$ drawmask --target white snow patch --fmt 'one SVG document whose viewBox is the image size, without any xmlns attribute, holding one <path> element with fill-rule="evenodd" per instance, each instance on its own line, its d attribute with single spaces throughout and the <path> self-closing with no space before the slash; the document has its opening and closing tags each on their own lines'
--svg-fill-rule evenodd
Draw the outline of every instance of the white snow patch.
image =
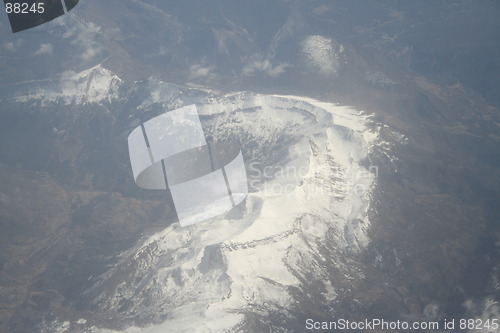
<svg viewBox="0 0 500 333">
<path fill-rule="evenodd" d="M 340 67 L 340 55 L 344 50 L 343 46 L 337 43 L 331 39 L 320 35 L 314 35 L 306 38 L 302 43 L 302 51 L 311 65 L 319 69 L 323 74 L 336 75 Z"/>
<path fill-rule="evenodd" d="M 44 105 L 58 102 L 66 104 L 74 104 L 97 103 L 108 101 L 118 98 L 118 89 L 123 81 L 111 72 L 99 65 L 78 73 L 71 71 L 64 72 L 61 76 L 61 80 L 47 87 L 30 90 L 24 95 L 14 97 L 14 100 L 19 102 L 38 101 Z"/>
</svg>

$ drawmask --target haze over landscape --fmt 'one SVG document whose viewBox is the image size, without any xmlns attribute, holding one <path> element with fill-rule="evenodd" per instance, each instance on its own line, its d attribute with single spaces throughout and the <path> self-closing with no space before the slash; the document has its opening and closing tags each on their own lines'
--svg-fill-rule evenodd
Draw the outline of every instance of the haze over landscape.
<svg viewBox="0 0 500 333">
<path fill-rule="evenodd" d="M 273 332 L 336 331 L 306 328 L 307 319 L 322 323 L 341 318 L 357 321 L 376 318 L 391 321 L 423 322 L 467 319 L 500 320 L 499 130 L 500 86 L 500 3 L 492 1 L 306 1 L 268 0 L 246 1 L 82 0 L 70 12 L 33 29 L 12 33 L 5 12 L 0 14 L 0 332 L 114 333 L 121 332 Z M 207 141 L 228 144 L 241 150 L 248 178 L 248 198 L 227 213 L 193 225 L 180 227 L 170 191 L 140 189 L 134 181 L 127 142 L 128 135 L 143 123 L 166 112 L 195 104 Z M 482 327 L 469 332 L 500 332 L 498 328 Z M 440 332 L 456 332 L 441 326 Z"/>
</svg>

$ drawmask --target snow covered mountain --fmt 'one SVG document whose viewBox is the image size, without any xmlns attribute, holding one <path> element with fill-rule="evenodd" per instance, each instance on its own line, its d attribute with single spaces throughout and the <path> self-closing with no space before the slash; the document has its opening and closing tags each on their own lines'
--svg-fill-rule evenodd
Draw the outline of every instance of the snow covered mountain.
<svg viewBox="0 0 500 333">
<path fill-rule="evenodd" d="M 369 164 L 369 156 L 375 151 L 390 154 L 390 144 L 379 138 L 381 126 L 373 122 L 369 114 L 347 107 L 297 96 L 268 95 L 240 92 L 227 95 L 176 86 L 153 80 L 126 85 L 112 73 L 99 66 L 65 78 L 42 91 L 37 88 L 12 97 L 12 101 L 36 103 L 43 105 L 105 105 L 112 110 L 117 102 L 121 105 L 133 103 L 135 107 L 126 110 L 123 118 L 134 119 L 139 114 L 148 116 L 195 102 L 206 134 L 216 142 L 228 142 L 240 146 L 245 160 L 251 193 L 245 201 L 226 215 L 206 222 L 182 228 L 175 221 L 163 230 L 142 239 L 134 247 L 121 253 L 119 260 L 102 275 L 92 278 L 91 286 L 83 292 L 84 306 L 98 313 L 115 313 L 119 318 L 114 326 L 130 327 L 127 331 L 134 332 L 145 326 L 149 331 L 190 332 L 217 332 L 238 328 L 257 329 L 275 315 L 284 316 L 282 330 L 297 325 L 296 311 L 306 312 L 332 304 L 347 282 L 362 277 L 362 273 L 353 260 L 354 256 L 370 242 L 367 232 L 370 226 L 370 205 L 378 170 Z M 90 328 L 101 331 L 91 318 L 79 318 L 70 322 L 57 318 L 55 322 L 45 322 L 42 331 L 79 332 Z M 128 127 L 132 129 L 137 121 L 129 121 Z M 260 319 L 251 318 L 250 313 L 257 313 Z"/>
<path fill-rule="evenodd" d="M 498 318 L 498 289 L 500 258 L 498 215 L 499 174 L 498 96 L 498 6 L 492 3 L 462 2 L 427 3 L 290 1 L 257 0 L 243 3 L 230 1 L 86 0 L 66 16 L 21 34 L 0 35 L 0 109 L 0 332 L 151 332 L 180 331 L 303 332 L 306 318 L 317 320 L 378 318 L 419 321 L 452 318 Z M 133 181 L 126 141 L 132 129 L 164 112 L 196 103 L 207 138 L 242 148 L 251 192 L 247 200 L 226 215 L 186 228 L 179 227 L 169 191 L 142 190 Z"/>
</svg>

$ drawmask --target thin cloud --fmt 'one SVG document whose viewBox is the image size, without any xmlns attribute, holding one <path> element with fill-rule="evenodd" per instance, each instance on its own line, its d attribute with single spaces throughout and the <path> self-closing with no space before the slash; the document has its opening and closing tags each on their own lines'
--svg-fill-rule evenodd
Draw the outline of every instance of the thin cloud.
<svg viewBox="0 0 500 333">
<path fill-rule="evenodd" d="M 103 46 L 97 41 L 97 34 L 101 31 L 97 25 L 90 23 L 86 23 L 85 29 L 81 29 L 81 31 L 78 31 L 76 37 L 72 43 L 72 44 L 79 45 L 84 51 L 80 54 L 80 59 L 84 61 L 88 61 L 103 52 Z"/>
<path fill-rule="evenodd" d="M 53 52 L 53 45 L 50 43 L 42 43 L 39 48 L 35 53 L 35 55 L 46 55 L 44 54 L 51 55 Z"/>
<path fill-rule="evenodd" d="M 21 39 L 20 39 L 15 42 L 4 42 L 3 45 L 4 49 L 8 50 L 9 51 L 13 52 L 17 51 L 23 44 L 25 42 Z"/>
<path fill-rule="evenodd" d="M 340 55 L 344 50 L 342 45 L 338 44 L 331 39 L 323 36 L 316 35 L 307 37 L 301 44 L 303 53 L 311 66 L 315 67 L 320 70 L 323 74 L 332 75 L 336 75 L 340 66 Z"/>
<path fill-rule="evenodd" d="M 247 76 L 247 77 L 256 75 L 258 73 L 263 73 L 271 77 L 277 77 L 285 73 L 287 67 L 291 67 L 291 65 L 286 63 L 280 63 L 275 65 L 268 59 L 260 60 L 258 56 L 254 56 L 252 60 L 247 64 L 243 67 L 242 72 L 243 76 Z"/>
<path fill-rule="evenodd" d="M 212 72 L 214 67 L 212 66 L 208 66 L 204 67 L 204 66 L 197 64 L 199 65 L 194 65 L 190 67 L 190 71 L 189 78 L 191 79 L 208 77 Z"/>
</svg>

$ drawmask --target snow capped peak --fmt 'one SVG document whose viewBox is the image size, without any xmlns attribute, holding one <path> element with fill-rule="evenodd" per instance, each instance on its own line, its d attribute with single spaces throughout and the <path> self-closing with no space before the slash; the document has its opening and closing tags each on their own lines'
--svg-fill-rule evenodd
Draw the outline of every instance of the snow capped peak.
<svg viewBox="0 0 500 333">
<path fill-rule="evenodd" d="M 31 100 L 39 101 L 44 105 L 48 103 L 79 104 L 108 102 L 118 97 L 118 89 L 122 83 L 121 79 L 110 71 L 99 65 L 78 73 L 71 71 L 67 71 L 61 74 L 60 80 L 55 82 L 51 81 L 43 88 L 30 89 L 24 94 L 20 96 L 16 96 L 14 100 L 20 102 Z"/>
<path fill-rule="evenodd" d="M 109 103 L 110 111 L 116 103 L 127 103 L 131 105 L 129 118 L 144 112 L 159 113 L 195 103 L 205 135 L 217 143 L 225 142 L 239 147 L 244 158 L 249 188 L 248 198 L 226 215 L 215 217 L 205 222 L 182 228 L 176 222 L 119 255 L 119 262 L 98 278 L 82 295 L 88 307 L 104 314 L 112 313 L 118 316 L 121 326 L 132 326 L 124 332 L 216 332 L 231 330 L 248 324 L 245 312 L 260 313 L 266 316 L 276 313 L 303 312 L 299 307 L 308 299 L 325 304 L 335 300 L 343 283 L 361 275 L 350 258 L 361 251 L 370 241 L 368 235 L 371 195 L 376 184 L 377 170 L 366 165 L 370 153 L 381 144 L 378 125 L 373 124 L 370 114 L 348 107 L 298 96 L 256 94 L 251 92 L 239 92 L 226 95 L 182 87 L 154 80 L 141 81 L 125 87 L 121 79 L 100 65 L 79 73 L 67 72 L 58 80 L 13 98 L 43 103 L 61 103 L 74 106 L 87 103 Z M 105 331 L 89 317 L 77 322 L 58 321 L 48 324 L 47 332 L 57 330 L 64 332 Z M 385 145 L 384 152 L 390 155 L 390 145 Z M 163 323 L 142 329 L 153 323 Z"/>
<path fill-rule="evenodd" d="M 176 222 L 121 255 L 120 262 L 106 273 L 86 293 L 92 305 L 104 312 L 119 308 L 122 315 L 144 323 L 165 322 L 146 328 L 144 332 L 172 331 L 217 332 L 233 329 L 245 322 L 245 311 L 258 311 L 269 314 L 278 309 L 285 310 L 298 302 L 297 297 L 309 297 L 291 290 L 306 290 L 309 279 L 316 281 L 320 300 L 331 302 L 337 296 L 338 280 L 357 273 L 347 263 L 348 254 L 357 252 L 369 243 L 367 232 L 370 222 L 367 214 L 376 175 L 361 163 L 378 139 L 378 132 L 370 127 L 370 115 L 351 108 L 297 96 L 265 95 L 244 92 L 225 95 L 205 95 L 197 105 L 204 129 L 216 141 L 230 141 L 241 147 L 246 163 L 250 192 L 246 201 L 230 213 L 189 227 L 180 228 Z M 164 99 L 160 89 L 149 97 L 160 103 Z M 337 267 L 339 276 L 333 276 L 325 262 Z M 131 327 L 127 332 L 140 332 L 140 327 Z"/>
</svg>

